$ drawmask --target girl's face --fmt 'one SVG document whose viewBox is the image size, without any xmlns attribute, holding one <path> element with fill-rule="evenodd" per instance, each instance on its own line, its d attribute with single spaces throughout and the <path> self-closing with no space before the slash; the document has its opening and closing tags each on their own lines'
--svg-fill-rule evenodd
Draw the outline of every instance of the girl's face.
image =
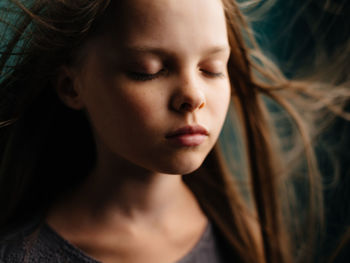
<svg viewBox="0 0 350 263">
<path fill-rule="evenodd" d="M 230 94 L 230 88 L 227 70 L 227 62 L 230 54 L 223 8 L 220 0 L 127 0 L 112 4 L 112 13 L 104 26 L 103 33 L 87 44 L 87 58 L 77 76 L 75 86 L 79 101 L 88 114 L 100 149 L 104 149 L 127 161 L 151 171 L 175 174 L 187 174 L 198 168 L 214 145 L 218 137 L 228 109 Z"/>
</svg>

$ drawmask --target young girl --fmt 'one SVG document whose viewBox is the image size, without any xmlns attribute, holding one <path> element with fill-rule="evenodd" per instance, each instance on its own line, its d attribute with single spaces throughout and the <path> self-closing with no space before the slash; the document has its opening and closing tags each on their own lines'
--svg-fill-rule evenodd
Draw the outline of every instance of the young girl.
<svg viewBox="0 0 350 263">
<path fill-rule="evenodd" d="M 126 1 L 80 0 L 38 0 L 34 1 L 13 1 L 3 8 L 17 20 L 15 27 L 7 26 L 2 39 L 5 44 L 0 61 L 2 71 L 1 88 L 1 136 L 0 197 L 1 207 L 0 226 L 1 240 L 0 259 L 4 262 L 160 262 L 292 262 L 291 249 L 285 226 L 282 222 L 278 171 L 271 146 L 274 136 L 270 134 L 260 93 L 268 94 L 282 103 L 284 98 L 276 95 L 277 89 L 290 84 L 275 70 L 272 75 L 262 65 L 263 61 L 253 60 L 243 41 L 246 25 L 234 0 L 130 0 Z M 247 201 L 228 170 L 217 140 L 231 102 L 238 116 L 245 142 L 250 177 L 252 202 Z"/>
</svg>

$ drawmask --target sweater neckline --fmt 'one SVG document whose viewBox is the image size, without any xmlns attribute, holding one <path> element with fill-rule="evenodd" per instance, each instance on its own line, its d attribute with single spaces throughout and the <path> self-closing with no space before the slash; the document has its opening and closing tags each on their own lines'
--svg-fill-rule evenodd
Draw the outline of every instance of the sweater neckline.
<svg viewBox="0 0 350 263">
<path fill-rule="evenodd" d="M 85 263 L 103 263 L 88 255 L 82 250 L 65 239 L 59 234 L 50 226 L 45 222 L 42 227 L 41 232 L 46 240 L 48 239 L 54 241 L 55 246 L 60 249 L 64 249 L 69 255 L 75 258 L 80 260 Z M 191 249 L 181 258 L 173 263 L 180 263 L 187 262 L 198 253 L 200 252 L 207 242 L 211 238 L 212 232 L 212 225 L 209 219 L 208 222 L 204 230 L 199 239 Z M 51 242 L 46 243 L 51 245 Z"/>
</svg>

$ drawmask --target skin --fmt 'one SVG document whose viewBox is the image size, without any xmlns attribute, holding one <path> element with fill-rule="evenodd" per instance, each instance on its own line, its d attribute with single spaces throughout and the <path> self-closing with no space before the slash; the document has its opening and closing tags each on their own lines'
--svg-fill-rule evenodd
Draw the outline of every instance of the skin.
<svg viewBox="0 0 350 263">
<path fill-rule="evenodd" d="M 207 224 L 207 218 L 199 206 L 195 197 L 182 181 L 181 175 L 190 173 L 199 168 L 217 140 L 227 112 L 230 98 L 230 87 L 226 68 L 230 52 L 223 10 L 220 0 L 129 0 L 113 5 L 113 19 L 107 19 L 101 34 L 86 43 L 84 64 L 77 68 L 63 67 L 57 82 L 57 90 L 60 97 L 69 107 L 79 110 L 85 110 L 89 118 L 94 132 L 97 148 L 97 166 L 77 192 L 58 203 L 53 207 L 47 219 L 48 224 L 69 241 L 93 257 L 104 262 L 174 262 L 188 253 L 201 236 Z M 166 134 L 186 125 L 200 124 L 210 132 L 204 142 L 197 146 L 180 146 L 166 139 Z"/>
</svg>

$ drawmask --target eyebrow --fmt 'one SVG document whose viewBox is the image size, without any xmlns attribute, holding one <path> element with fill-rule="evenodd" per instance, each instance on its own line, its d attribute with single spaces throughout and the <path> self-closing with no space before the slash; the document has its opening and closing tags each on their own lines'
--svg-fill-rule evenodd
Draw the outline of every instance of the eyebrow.
<svg viewBox="0 0 350 263">
<path fill-rule="evenodd" d="M 216 46 L 209 49 L 205 52 L 205 53 L 209 55 L 214 54 L 226 52 L 230 52 L 231 49 L 230 48 L 228 45 L 225 45 L 221 46 Z"/>
</svg>

